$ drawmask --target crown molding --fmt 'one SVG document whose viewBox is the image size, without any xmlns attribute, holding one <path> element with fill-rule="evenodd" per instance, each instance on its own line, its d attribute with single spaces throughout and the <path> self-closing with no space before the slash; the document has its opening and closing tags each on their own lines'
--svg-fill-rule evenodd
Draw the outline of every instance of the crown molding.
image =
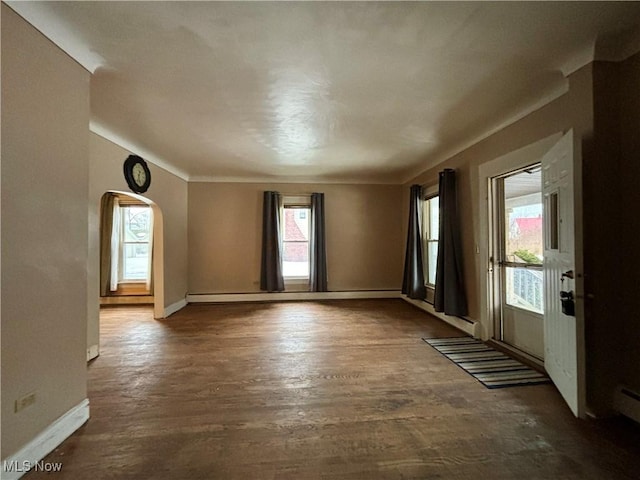
<svg viewBox="0 0 640 480">
<path fill-rule="evenodd" d="M 123 148 L 133 154 L 139 155 L 149 162 L 180 178 L 185 181 L 189 181 L 189 175 L 185 171 L 166 161 L 158 157 L 149 151 L 143 148 L 115 133 L 98 122 L 91 120 L 89 127 L 90 131 L 99 136 Z"/>
<path fill-rule="evenodd" d="M 348 177 L 343 179 L 328 179 L 320 177 L 291 178 L 286 176 L 280 177 L 269 176 L 261 177 L 208 176 L 189 176 L 189 182 L 212 183 L 256 183 L 279 184 L 346 184 L 351 185 L 355 184 L 362 185 L 401 185 L 400 180 L 392 178 L 384 180 L 361 179 Z"/>
</svg>

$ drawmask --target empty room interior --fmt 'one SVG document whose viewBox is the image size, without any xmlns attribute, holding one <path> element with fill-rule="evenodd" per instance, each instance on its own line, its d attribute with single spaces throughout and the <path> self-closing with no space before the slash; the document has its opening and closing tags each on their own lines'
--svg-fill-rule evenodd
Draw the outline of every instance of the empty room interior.
<svg viewBox="0 0 640 480">
<path fill-rule="evenodd" d="M 326 479 L 638 479 L 640 470 L 640 298 L 638 287 L 640 140 L 640 2 L 213 2 L 1 2 L 1 478 Z"/>
</svg>

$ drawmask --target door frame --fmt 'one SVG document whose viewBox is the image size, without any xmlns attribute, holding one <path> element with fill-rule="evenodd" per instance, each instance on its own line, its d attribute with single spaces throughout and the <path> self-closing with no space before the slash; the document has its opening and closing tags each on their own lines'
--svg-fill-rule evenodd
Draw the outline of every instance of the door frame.
<svg viewBox="0 0 640 480">
<path fill-rule="evenodd" d="M 493 322 L 493 333 L 491 340 L 499 342 L 509 349 L 539 365 L 543 366 L 544 344 L 542 344 L 542 350 L 540 356 L 508 342 L 505 338 L 505 324 L 509 311 L 513 317 L 512 328 L 516 329 L 516 316 L 529 317 L 523 322 L 537 321 L 540 325 L 540 336 L 543 336 L 543 327 L 544 314 L 523 309 L 516 306 L 507 305 L 505 301 L 506 288 L 505 267 L 499 263 L 505 261 L 505 216 L 504 179 L 525 172 L 533 167 L 541 168 L 540 158 L 532 163 L 500 173 L 488 179 L 488 217 L 490 233 L 489 244 L 489 260 L 491 267 L 489 271 L 490 290 L 493 296 L 490 301 L 491 315 Z M 540 200 L 542 203 L 542 179 L 540 185 Z M 542 266 L 539 272 L 543 272 Z"/>
<path fill-rule="evenodd" d="M 491 179 L 506 172 L 519 169 L 540 161 L 543 155 L 562 137 L 563 133 L 559 132 L 478 166 L 478 192 L 474 215 L 479 220 L 476 229 L 476 270 L 479 276 L 480 324 L 480 338 L 485 341 L 492 339 L 495 335 L 494 311 L 495 307 L 495 293 L 493 287 L 493 266 L 491 262 L 491 252 L 494 233 L 491 218 L 491 214 L 493 207 L 489 193 Z M 540 362 L 535 357 L 531 357 L 532 361 Z"/>
</svg>

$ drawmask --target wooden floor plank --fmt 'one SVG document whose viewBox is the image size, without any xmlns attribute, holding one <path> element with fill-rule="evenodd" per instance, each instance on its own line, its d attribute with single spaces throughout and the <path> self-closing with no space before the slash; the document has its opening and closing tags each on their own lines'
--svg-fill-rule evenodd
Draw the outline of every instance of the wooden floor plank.
<svg viewBox="0 0 640 480">
<path fill-rule="evenodd" d="M 54 474 L 31 472 L 24 478 L 99 479 L 445 479 L 546 479 L 640 479 L 640 428 L 625 420 L 583 421 L 574 418 L 552 385 L 544 385 L 490 390 L 422 341 L 422 337 L 452 337 L 461 333 L 400 300 L 362 300 L 354 301 L 211 305 L 190 305 L 166 320 L 154 320 L 149 307 L 108 307 L 101 311 L 101 355 L 89 365 L 90 421 L 45 459 L 49 462 L 63 462 L 62 472 Z"/>
</svg>

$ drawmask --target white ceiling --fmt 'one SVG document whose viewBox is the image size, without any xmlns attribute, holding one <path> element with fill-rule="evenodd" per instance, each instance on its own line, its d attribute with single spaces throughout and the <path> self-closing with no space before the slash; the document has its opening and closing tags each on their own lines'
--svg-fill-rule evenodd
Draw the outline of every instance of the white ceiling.
<svg viewBox="0 0 640 480">
<path fill-rule="evenodd" d="M 91 129 L 189 180 L 367 182 L 399 184 L 566 91 L 566 75 L 593 59 L 622 59 L 640 49 L 640 2 L 302 2 L 7 2 L 10 6 L 93 73 L 91 84 Z"/>
</svg>

